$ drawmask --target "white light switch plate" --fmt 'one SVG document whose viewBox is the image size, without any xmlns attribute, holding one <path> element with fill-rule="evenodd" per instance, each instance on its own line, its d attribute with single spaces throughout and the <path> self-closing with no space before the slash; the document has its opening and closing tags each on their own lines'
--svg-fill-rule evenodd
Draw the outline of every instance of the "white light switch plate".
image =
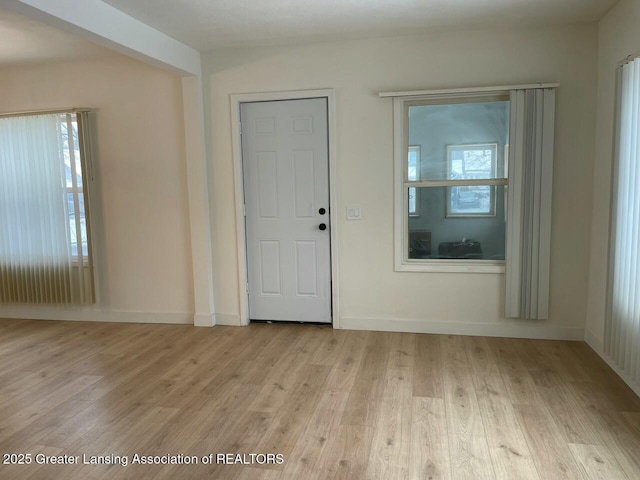
<svg viewBox="0 0 640 480">
<path fill-rule="evenodd" d="M 362 210 L 360 206 L 348 206 L 347 209 L 347 220 L 358 220 L 362 219 Z"/>
</svg>

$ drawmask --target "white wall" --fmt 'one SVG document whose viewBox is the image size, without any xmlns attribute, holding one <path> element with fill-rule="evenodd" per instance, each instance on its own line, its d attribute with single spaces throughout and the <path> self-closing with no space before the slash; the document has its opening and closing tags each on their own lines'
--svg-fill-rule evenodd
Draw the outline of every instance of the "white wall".
<svg viewBox="0 0 640 480">
<path fill-rule="evenodd" d="M 598 32 L 598 73 L 597 118 L 595 133 L 595 153 L 593 191 L 592 235 L 587 324 L 587 337 L 597 350 L 601 347 L 604 334 L 604 317 L 606 292 L 611 185 L 613 139 L 615 96 L 615 73 L 618 63 L 629 55 L 640 53 L 640 0 L 622 0 L 600 21 Z"/>
<path fill-rule="evenodd" d="M 94 219 L 97 246 L 98 304 L 88 308 L 0 307 L 0 317 L 55 318 L 126 321 L 193 322 L 193 293 L 186 176 L 181 78 L 120 55 L 101 59 L 0 69 L 0 112 L 53 108 L 88 107 L 97 109 L 97 132 L 100 197 L 99 218 Z"/>
<path fill-rule="evenodd" d="M 215 285 L 216 310 L 229 319 L 238 319 L 239 301 L 229 94 L 323 88 L 336 89 L 337 118 L 338 208 L 339 225 L 341 326 L 421 331 L 441 331 L 582 338 L 586 312 L 595 111 L 597 34 L 594 25 L 534 29 L 462 31 L 417 36 L 353 41 L 278 48 L 217 51 L 204 57 L 204 75 L 209 84 L 213 162 L 211 166 Z M 504 275 L 400 273 L 393 270 L 392 100 L 377 98 L 380 91 L 528 83 L 554 80 L 562 84 L 558 93 L 553 223 L 550 321 L 528 322 L 503 319 Z M 345 206 L 351 204 L 363 206 L 363 221 L 345 221 Z"/>
</svg>

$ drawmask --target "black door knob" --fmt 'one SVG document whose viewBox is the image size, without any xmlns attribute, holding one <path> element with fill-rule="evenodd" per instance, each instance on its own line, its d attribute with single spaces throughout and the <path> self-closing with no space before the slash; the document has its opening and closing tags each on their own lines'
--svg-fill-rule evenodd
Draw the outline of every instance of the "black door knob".
<svg viewBox="0 0 640 480">
<path fill-rule="evenodd" d="M 319 210 L 319 214 L 322 215 L 324 215 L 326 213 L 326 209 L 324 208 L 320 208 Z"/>
<path fill-rule="evenodd" d="M 327 224 L 321 223 L 318 228 L 322 231 L 326 230 L 327 226 L 325 225 Z"/>
</svg>

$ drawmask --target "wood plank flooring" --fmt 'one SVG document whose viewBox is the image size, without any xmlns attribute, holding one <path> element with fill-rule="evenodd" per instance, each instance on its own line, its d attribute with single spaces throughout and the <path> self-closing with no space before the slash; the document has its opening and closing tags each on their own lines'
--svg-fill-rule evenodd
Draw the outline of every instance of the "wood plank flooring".
<svg viewBox="0 0 640 480">
<path fill-rule="evenodd" d="M 31 454 L 31 465 L 0 464 L 0 478 L 37 480 L 134 479 L 326 480 L 343 479 L 421 479 L 634 480 L 640 478 L 640 400 L 584 342 L 570 342 L 333 330 L 328 327 L 297 325 L 255 325 L 245 328 L 221 327 L 202 329 L 186 326 L 0 320 L 0 454 Z M 284 464 L 203 464 L 201 459 L 212 453 L 282 453 Z M 50 459 L 62 456 L 127 456 L 130 465 L 83 465 L 37 464 L 35 455 Z M 134 453 L 145 456 L 182 455 L 199 458 L 198 465 L 131 465 Z"/>
</svg>

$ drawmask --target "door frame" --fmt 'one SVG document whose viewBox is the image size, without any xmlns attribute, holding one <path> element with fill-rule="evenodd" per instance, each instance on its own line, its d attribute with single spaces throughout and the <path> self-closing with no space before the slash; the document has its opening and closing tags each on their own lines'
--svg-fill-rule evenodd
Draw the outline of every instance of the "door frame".
<svg viewBox="0 0 640 480">
<path fill-rule="evenodd" d="M 329 207 L 331 274 L 331 312 L 333 328 L 340 329 L 339 308 L 338 268 L 339 264 L 338 241 L 338 203 L 335 114 L 335 89 L 316 89 L 307 90 L 253 93 L 234 94 L 230 95 L 232 147 L 232 153 L 234 173 L 236 228 L 236 235 L 238 258 L 238 288 L 240 312 L 240 323 L 243 327 L 249 324 L 249 308 L 246 233 L 244 209 L 244 186 L 242 156 L 242 142 L 240 130 L 240 107 L 242 103 L 290 100 L 299 100 L 315 98 L 327 98 L 329 173 Z"/>
</svg>

